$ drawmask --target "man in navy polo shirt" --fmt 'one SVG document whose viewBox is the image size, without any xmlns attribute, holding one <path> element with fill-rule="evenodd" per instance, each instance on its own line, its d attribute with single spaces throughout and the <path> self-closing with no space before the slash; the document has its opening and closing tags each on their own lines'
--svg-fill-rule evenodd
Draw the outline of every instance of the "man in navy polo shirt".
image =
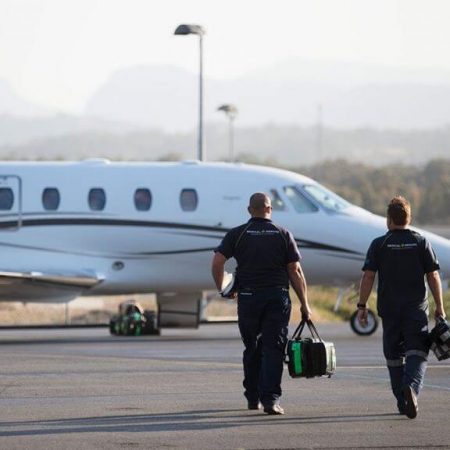
<svg viewBox="0 0 450 450">
<path fill-rule="evenodd" d="M 261 402 L 265 413 L 273 415 L 285 414 L 279 403 L 283 367 L 284 351 L 287 339 L 291 305 L 289 294 L 289 281 L 299 297 L 303 319 L 309 319 L 311 314 L 307 298 L 306 282 L 299 262 L 300 256 L 295 240 L 289 231 L 271 222 L 272 209 L 270 197 L 263 193 L 256 193 L 251 196 L 248 209 L 251 218 L 248 222 L 229 231 L 216 249 L 212 264 L 212 274 L 218 290 L 222 289 L 225 261 L 233 256 L 237 262 L 236 272 L 238 291 L 238 316 L 239 328 L 245 348 L 243 356 L 245 396 L 248 402 L 248 409 L 261 409 Z"/>
<path fill-rule="evenodd" d="M 388 233 L 377 238 L 371 244 L 363 268 L 364 273 L 361 280 L 358 308 L 358 318 L 363 326 L 367 321 L 367 302 L 372 289 L 376 273 L 378 272 L 378 297 L 377 301 L 378 313 L 382 319 L 383 329 L 383 349 L 389 371 L 392 390 L 396 398 L 399 412 L 412 419 L 416 417 L 418 410 L 417 397 L 422 386 L 426 369 L 429 349 L 428 334 L 428 304 L 425 277 L 431 290 L 436 305 L 435 318 L 445 318 L 438 261 L 430 244 L 426 238 L 407 228 L 411 220 L 411 210 L 409 202 L 403 197 L 399 196 L 392 199 L 387 210 Z"/>
</svg>

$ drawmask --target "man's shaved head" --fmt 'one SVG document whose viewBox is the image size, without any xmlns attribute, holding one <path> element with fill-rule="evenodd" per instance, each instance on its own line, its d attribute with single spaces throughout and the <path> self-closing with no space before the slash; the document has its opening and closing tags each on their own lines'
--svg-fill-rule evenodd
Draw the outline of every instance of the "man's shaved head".
<svg viewBox="0 0 450 450">
<path fill-rule="evenodd" d="M 250 198 L 248 210 L 252 216 L 259 216 L 263 217 L 268 214 L 270 215 L 271 209 L 271 198 L 264 193 L 258 192 L 253 194 Z"/>
</svg>

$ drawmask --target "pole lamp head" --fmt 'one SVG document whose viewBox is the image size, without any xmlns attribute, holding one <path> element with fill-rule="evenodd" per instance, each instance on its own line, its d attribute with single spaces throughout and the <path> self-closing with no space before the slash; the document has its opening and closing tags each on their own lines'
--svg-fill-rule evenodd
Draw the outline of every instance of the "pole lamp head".
<svg viewBox="0 0 450 450">
<path fill-rule="evenodd" d="M 234 120 L 236 117 L 238 113 L 238 110 L 236 106 L 232 104 L 223 104 L 216 109 L 219 111 L 221 111 L 225 113 L 230 120 Z"/>
<path fill-rule="evenodd" d="M 200 37 L 204 35 L 206 32 L 204 28 L 202 26 L 193 24 L 181 24 L 175 29 L 174 34 L 175 35 L 184 35 L 195 34 L 200 36 Z"/>
</svg>

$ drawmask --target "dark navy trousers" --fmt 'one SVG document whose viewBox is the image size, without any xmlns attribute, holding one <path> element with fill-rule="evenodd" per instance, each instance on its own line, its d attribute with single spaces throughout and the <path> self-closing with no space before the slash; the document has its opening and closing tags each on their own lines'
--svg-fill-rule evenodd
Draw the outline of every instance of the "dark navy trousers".
<svg viewBox="0 0 450 450">
<path fill-rule="evenodd" d="M 418 395 L 422 387 L 427 365 L 427 359 L 429 350 L 428 329 L 428 321 L 427 312 L 419 309 L 405 309 L 400 313 L 387 316 L 382 318 L 383 328 L 383 349 L 389 371 L 392 390 L 398 402 L 399 408 L 404 403 L 402 392 L 402 388 L 407 385 L 411 386 L 414 391 Z"/>
<path fill-rule="evenodd" d="M 269 288 L 262 290 L 243 290 L 238 293 L 238 320 L 240 333 L 245 347 L 243 355 L 244 377 L 243 385 L 245 390 L 244 394 L 249 402 L 256 403 L 260 401 L 265 406 L 271 406 L 278 403 L 282 392 L 281 387 L 281 382 L 283 370 L 284 352 L 287 341 L 289 320 L 291 311 L 291 303 L 288 289 L 282 288 Z"/>
</svg>

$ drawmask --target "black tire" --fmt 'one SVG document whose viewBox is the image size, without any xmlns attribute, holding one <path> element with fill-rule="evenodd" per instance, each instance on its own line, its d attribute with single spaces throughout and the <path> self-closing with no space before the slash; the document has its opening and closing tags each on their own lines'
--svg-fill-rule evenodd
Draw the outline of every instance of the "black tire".
<svg viewBox="0 0 450 450">
<path fill-rule="evenodd" d="M 117 334 L 116 329 L 116 324 L 117 320 L 115 318 L 111 318 L 109 324 L 109 330 L 111 335 L 115 335 Z"/>
<path fill-rule="evenodd" d="M 142 334 L 149 335 L 160 335 L 160 330 L 158 327 L 157 318 L 157 314 L 153 311 L 149 310 L 145 310 L 144 313 L 145 320 L 144 325 L 142 330 Z"/>
<path fill-rule="evenodd" d="M 368 312 L 368 323 L 366 327 L 363 327 L 359 322 L 357 318 L 357 310 L 353 313 L 350 319 L 350 325 L 352 330 L 357 334 L 361 336 L 368 336 L 372 334 L 377 330 L 379 323 L 378 318 L 374 312 L 369 309 Z"/>
<path fill-rule="evenodd" d="M 129 336 L 134 336 L 135 332 L 135 323 L 131 321 L 127 321 L 125 328 L 124 335 Z"/>
</svg>

